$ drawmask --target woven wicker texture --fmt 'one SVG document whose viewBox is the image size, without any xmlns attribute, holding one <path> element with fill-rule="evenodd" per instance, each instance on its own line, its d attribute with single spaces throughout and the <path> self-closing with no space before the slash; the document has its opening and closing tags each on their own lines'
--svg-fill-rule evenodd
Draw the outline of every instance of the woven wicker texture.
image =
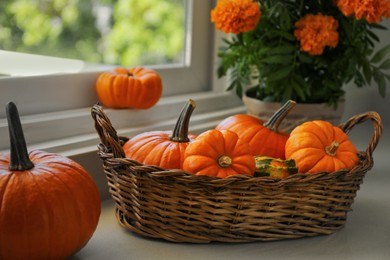
<svg viewBox="0 0 390 260">
<path fill-rule="evenodd" d="M 347 133 L 357 124 L 369 120 L 373 122 L 374 132 L 366 151 L 359 153 L 359 163 L 351 171 L 341 171 L 333 173 L 297 174 L 281 180 L 267 177 L 234 176 L 222 179 L 206 176 L 198 176 L 179 170 L 167 170 L 152 166 L 147 166 L 125 158 L 122 146 L 127 139 L 119 136 L 100 105 L 93 105 L 92 116 L 95 121 L 95 127 L 101 140 L 98 150 L 106 175 L 110 193 L 116 204 L 116 218 L 122 226 L 144 236 L 163 239 L 176 242 L 207 243 L 212 241 L 231 242 L 269 241 L 330 234 L 341 228 L 345 223 L 353 201 L 366 173 L 373 165 L 372 154 L 382 134 L 382 122 L 377 112 L 368 112 L 353 117 L 339 127 Z"/>
</svg>

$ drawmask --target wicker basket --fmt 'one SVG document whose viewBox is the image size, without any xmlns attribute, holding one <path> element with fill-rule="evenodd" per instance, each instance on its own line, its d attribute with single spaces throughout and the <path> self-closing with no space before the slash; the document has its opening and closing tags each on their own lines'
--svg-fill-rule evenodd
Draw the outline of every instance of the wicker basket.
<svg viewBox="0 0 390 260">
<path fill-rule="evenodd" d="M 383 125 L 377 112 L 368 112 L 353 117 L 339 127 L 347 133 L 357 124 L 369 119 L 373 121 L 374 133 L 365 152 L 359 152 L 359 163 L 351 171 L 341 171 L 329 174 L 325 172 L 307 175 L 297 174 L 281 180 L 268 177 L 233 176 L 221 179 L 213 177 L 192 175 L 181 170 L 167 170 L 157 167 L 144 165 L 125 158 L 122 146 L 127 139 L 118 136 L 109 119 L 98 104 L 92 107 L 92 115 L 95 121 L 95 127 L 101 139 L 98 150 L 107 179 L 110 193 L 116 204 L 116 218 L 122 226 L 144 236 L 163 239 L 176 242 L 207 243 L 212 241 L 229 242 L 269 241 L 321 235 L 334 233 L 344 225 L 357 191 L 366 173 L 373 165 L 372 154 L 380 138 Z"/>
</svg>

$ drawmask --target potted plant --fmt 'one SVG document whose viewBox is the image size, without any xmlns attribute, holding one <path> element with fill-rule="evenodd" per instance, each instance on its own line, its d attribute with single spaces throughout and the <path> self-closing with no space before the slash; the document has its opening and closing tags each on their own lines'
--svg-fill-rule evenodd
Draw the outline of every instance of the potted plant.
<svg viewBox="0 0 390 260">
<path fill-rule="evenodd" d="M 234 91 L 246 102 L 249 97 L 265 102 L 276 102 L 281 104 L 290 99 L 302 104 L 325 104 L 330 109 L 324 114 L 334 111 L 344 99 L 345 93 L 343 86 L 352 80 L 356 86 L 361 87 L 376 82 L 380 96 L 386 96 L 386 82 L 390 82 L 390 75 L 385 73 L 390 67 L 390 60 L 386 57 L 390 52 L 390 44 L 375 52 L 375 45 L 379 40 L 374 29 L 383 30 L 387 28 L 379 24 L 383 17 L 390 18 L 390 2 L 386 0 L 319 0 L 313 1 L 295 0 L 219 0 L 216 6 L 211 12 L 211 21 L 215 23 L 216 28 L 228 34 L 218 54 L 219 60 L 218 77 L 229 75 L 230 81 L 227 89 Z"/>
</svg>

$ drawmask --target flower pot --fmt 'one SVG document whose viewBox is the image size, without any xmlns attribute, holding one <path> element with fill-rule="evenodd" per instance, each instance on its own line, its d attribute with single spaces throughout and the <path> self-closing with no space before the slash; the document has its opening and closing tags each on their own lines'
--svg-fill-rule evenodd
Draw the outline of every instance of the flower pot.
<svg viewBox="0 0 390 260">
<path fill-rule="evenodd" d="M 284 120 L 279 128 L 283 131 L 289 132 L 293 129 L 298 125 L 306 121 L 317 120 L 325 120 L 330 122 L 335 125 L 339 124 L 343 115 L 345 106 L 345 102 L 343 101 L 338 104 L 337 110 L 325 103 L 311 104 L 298 103 L 291 111 Z M 272 115 L 275 112 L 283 105 L 278 102 L 267 102 L 251 97 L 244 94 L 242 99 L 247 109 L 247 113 L 256 116 L 260 118 L 266 122 Z"/>
</svg>

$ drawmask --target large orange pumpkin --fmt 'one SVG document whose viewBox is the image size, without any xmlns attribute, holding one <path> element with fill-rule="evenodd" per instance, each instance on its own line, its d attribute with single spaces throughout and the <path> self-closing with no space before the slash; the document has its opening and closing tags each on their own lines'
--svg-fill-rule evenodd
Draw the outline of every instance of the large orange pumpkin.
<svg viewBox="0 0 390 260">
<path fill-rule="evenodd" d="M 7 108 L 7 115 L 9 124 L 11 144 L 11 150 L 9 154 L 0 154 L 0 259 L 65 259 L 84 247 L 96 229 L 100 214 L 100 199 L 97 187 L 91 177 L 79 164 L 65 157 L 58 155 L 36 150 L 28 153 L 17 109 L 13 103 L 8 103 Z"/>
<path fill-rule="evenodd" d="M 145 165 L 155 165 L 167 169 L 181 169 L 184 158 L 184 151 L 188 145 L 196 136 L 188 133 L 189 123 L 191 115 L 196 105 L 195 101 L 189 100 L 183 108 L 180 114 L 173 131 L 154 131 L 142 133 L 133 137 L 123 145 L 123 149 L 127 158 L 137 161 Z"/>
<path fill-rule="evenodd" d="M 183 169 L 197 175 L 204 175 L 215 176 L 221 178 L 240 174 L 252 176 L 255 171 L 255 160 L 251 153 L 249 145 L 245 142 L 239 139 L 238 135 L 232 131 L 226 130 L 219 131 L 219 130 L 214 129 L 205 132 L 198 136 L 193 142 L 189 144 L 185 152 L 185 157 L 183 165 Z"/>
<path fill-rule="evenodd" d="M 348 136 L 339 128 L 326 121 L 318 120 L 306 122 L 294 129 L 291 133 L 286 143 L 286 158 L 294 159 L 300 173 L 333 172 L 343 169 L 350 169 L 354 167 L 358 161 L 357 151 L 353 143 L 348 140 Z"/>
<path fill-rule="evenodd" d="M 140 67 L 127 68 L 117 68 L 112 72 L 104 72 L 99 75 L 96 82 L 96 92 L 101 103 L 107 107 L 114 108 L 128 108 L 147 109 L 155 105 L 162 95 L 162 82 L 161 78 L 157 72 L 153 70 Z"/>
<path fill-rule="evenodd" d="M 241 139 L 249 144 L 253 155 L 256 156 L 269 156 L 269 157 L 285 159 L 285 144 L 288 138 L 289 134 L 278 130 L 278 128 L 282 121 L 296 104 L 296 102 L 290 100 L 283 105 L 279 110 L 275 112 L 271 118 L 265 123 L 260 119 L 251 115 L 241 114 L 231 116 L 225 119 L 217 125 L 216 129 L 221 130 L 230 130 L 238 134 Z"/>
</svg>

